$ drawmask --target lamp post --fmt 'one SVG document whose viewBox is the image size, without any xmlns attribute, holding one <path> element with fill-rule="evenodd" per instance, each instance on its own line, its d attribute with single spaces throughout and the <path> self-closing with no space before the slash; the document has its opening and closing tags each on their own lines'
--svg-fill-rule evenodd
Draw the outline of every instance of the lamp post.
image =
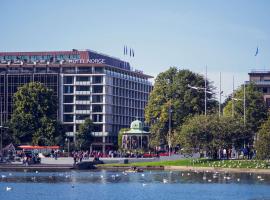
<svg viewBox="0 0 270 200">
<path fill-rule="evenodd" d="M 68 144 L 68 158 L 70 155 L 70 140 L 71 139 L 67 138 L 65 140 Z"/>
<path fill-rule="evenodd" d="M 169 78 L 168 77 L 167 82 L 169 86 L 169 93 L 168 97 L 170 105 L 169 103 L 169 125 L 168 140 L 169 156 L 171 156 L 171 135 L 172 123 L 171 125 L 172 117 L 171 118 L 172 110 L 172 106 L 171 102 L 172 98 L 171 89 L 171 79 Z"/>
<path fill-rule="evenodd" d="M 188 87 L 195 90 L 200 91 L 200 90 L 204 90 L 205 96 L 205 103 L 204 108 L 205 106 L 204 113 L 206 117 L 207 111 L 207 93 L 210 94 L 214 94 L 212 92 L 207 90 L 207 88 L 198 87 L 194 86 L 192 86 L 188 84 Z"/>
<path fill-rule="evenodd" d="M 167 136 L 169 136 L 168 140 L 169 150 L 169 156 L 171 156 L 171 124 L 172 118 L 171 120 L 172 116 L 171 118 L 172 112 L 171 104 L 170 103 L 169 114 L 169 135 Z"/>
</svg>

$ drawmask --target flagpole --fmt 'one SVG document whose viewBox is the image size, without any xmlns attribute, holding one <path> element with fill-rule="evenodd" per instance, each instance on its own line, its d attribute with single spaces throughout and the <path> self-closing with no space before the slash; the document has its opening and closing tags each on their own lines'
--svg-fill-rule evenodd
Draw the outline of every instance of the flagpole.
<svg viewBox="0 0 270 200">
<path fill-rule="evenodd" d="M 232 117 L 234 117 L 234 75 L 233 77 L 233 87 L 232 100 Z"/>
<path fill-rule="evenodd" d="M 243 87 L 244 93 L 243 105 L 244 109 L 244 128 L 246 125 L 246 86 L 244 81 L 244 89 Z"/>
<path fill-rule="evenodd" d="M 219 119 L 221 116 L 221 71 L 220 73 L 220 78 L 219 82 L 220 80 L 219 87 Z"/>
<path fill-rule="evenodd" d="M 207 114 L 207 66 L 206 64 L 205 73 L 205 89 L 204 87 L 205 91 L 205 117 Z"/>
</svg>

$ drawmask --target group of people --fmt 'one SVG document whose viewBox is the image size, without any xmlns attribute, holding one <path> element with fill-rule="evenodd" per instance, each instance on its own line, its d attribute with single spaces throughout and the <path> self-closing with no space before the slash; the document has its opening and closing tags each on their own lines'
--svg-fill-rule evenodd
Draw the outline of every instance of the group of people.
<svg viewBox="0 0 270 200">
<path fill-rule="evenodd" d="M 19 156 L 19 158 L 20 156 L 22 160 L 22 164 L 26 166 L 30 165 L 31 164 L 40 164 L 41 160 L 41 159 L 37 153 L 29 153 L 21 152 Z"/>
<path fill-rule="evenodd" d="M 230 148 L 221 148 L 217 150 L 215 158 L 220 159 L 229 159 L 236 158 L 253 159 L 256 153 L 256 151 L 252 148 L 248 146 L 246 146 L 239 150 L 237 152 L 237 150 Z"/>
<path fill-rule="evenodd" d="M 78 162 L 82 162 L 82 160 L 85 160 L 90 158 L 91 157 L 95 157 L 88 151 L 74 151 L 73 150 L 72 155 L 74 162 L 74 164 L 77 164 Z"/>
</svg>

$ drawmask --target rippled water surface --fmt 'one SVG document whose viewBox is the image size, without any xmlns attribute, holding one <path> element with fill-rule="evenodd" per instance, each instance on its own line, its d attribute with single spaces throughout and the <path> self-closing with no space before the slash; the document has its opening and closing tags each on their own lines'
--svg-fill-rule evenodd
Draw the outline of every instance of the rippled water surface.
<svg viewBox="0 0 270 200">
<path fill-rule="evenodd" d="M 180 172 L 158 171 L 148 171 L 141 173 L 128 173 L 108 171 L 99 171 L 95 172 L 89 171 L 70 171 L 68 172 L 0 172 L 0 200 L 30 200 L 35 199 L 50 200 L 59 199 L 71 200 L 75 199 L 80 200 L 88 199 L 111 200 L 126 200 L 133 199 L 140 200 L 144 199 L 167 200 L 174 199 L 203 200 L 222 199 L 238 200 L 244 199 L 251 200 L 270 200 L 270 176 L 257 174 L 235 174 L 200 172 Z"/>
</svg>

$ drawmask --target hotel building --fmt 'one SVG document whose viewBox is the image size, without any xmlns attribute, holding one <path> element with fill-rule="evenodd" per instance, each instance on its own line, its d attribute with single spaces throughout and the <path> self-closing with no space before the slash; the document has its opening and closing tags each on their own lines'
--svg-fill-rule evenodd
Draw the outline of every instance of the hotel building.
<svg viewBox="0 0 270 200">
<path fill-rule="evenodd" d="M 254 70 L 249 73 L 249 82 L 250 82 L 254 83 L 259 90 L 260 91 L 263 93 L 264 97 L 264 99 L 268 108 L 270 108 L 270 71 L 264 70 Z"/>
<path fill-rule="evenodd" d="M 67 137 L 76 140 L 76 133 L 86 118 L 91 118 L 95 124 L 95 129 L 93 133 L 94 140 L 90 148 L 93 150 L 105 151 L 116 148 L 117 142 L 117 136 L 120 129 L 129 126 L 132 121 L 136 119 L 144 121 L 144 110 L 152 89 L 152 85 L 149 79 L 154 77 L 145 74 L 141 71 L 136 70 L 132 70 L 129 63 L 116 58 L 89 50 L 77 50 L 73 49 L 72 51 L 29 52 L 0 52 L 0 96 L 1 116 L 4 122 L 9 120 L 12 114 L 13 108 L 13 94 L 17 91 L 20 86 L 33 81 L 41 82 L 53 91 L 58 100 L 58 107 L 57 114 L 58 118 L 64 125 Z"/>
</svg>

